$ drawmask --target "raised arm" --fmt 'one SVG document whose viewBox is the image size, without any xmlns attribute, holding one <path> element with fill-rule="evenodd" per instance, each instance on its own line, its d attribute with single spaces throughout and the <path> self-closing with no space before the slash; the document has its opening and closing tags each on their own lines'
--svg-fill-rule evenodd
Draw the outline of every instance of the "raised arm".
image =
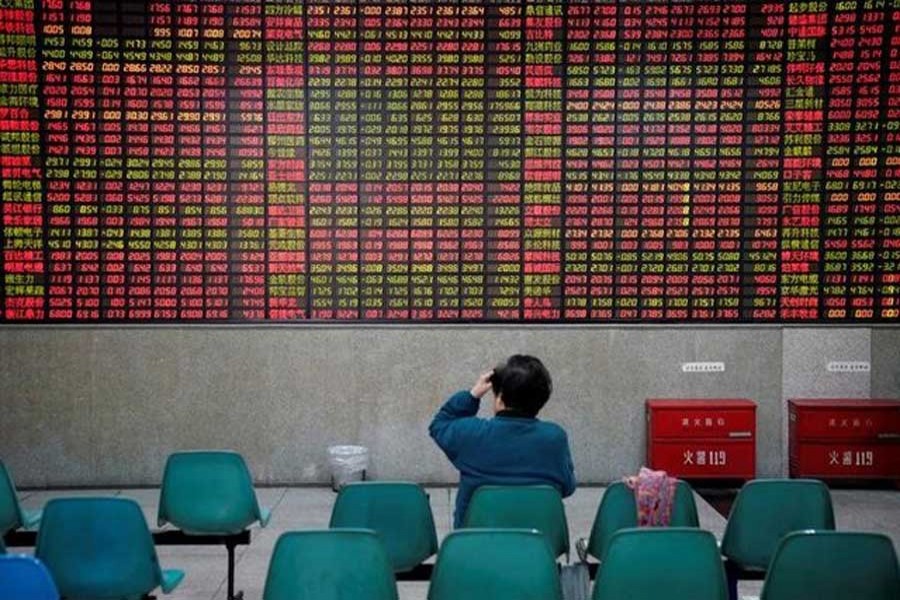
<svg viewBox="0 0 900 600">
<path fill-rule="evenodd" d="M 477 419 L 473 419 L 479 410 L 480 398 L 491 388 L 490 379 L 491 373 L 484 373 L 470 391 L 461 391 L 454 394 L 447 400 L 434 417 L 429 427 L 429 434 L 452 462 L 471 435 L 480 429 L 481 424 Z"/>
</svg>

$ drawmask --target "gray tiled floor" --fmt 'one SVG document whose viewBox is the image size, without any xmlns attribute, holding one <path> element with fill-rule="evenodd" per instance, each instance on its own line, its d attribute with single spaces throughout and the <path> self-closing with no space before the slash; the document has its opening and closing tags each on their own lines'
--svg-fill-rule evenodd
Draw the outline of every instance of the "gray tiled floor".
<svg viewBox="0 0 900 600">
<path fill-rule="evenodd" d="M 238 589 L 244 589 L 246 600 L 253 600 L 261 597 L 269 559 L 275 542 L 282 532 L 290 530 L 327 527 L 334 495 L 329 488 L 263 488 L 258 490 L 261 504 L 274 509 L 272 521 L 266 529 L 253 528 L 252 544 L 238 549 L 237 578 Z M 161 547 L 157 550 L 164 567 L 176 567 L 186 571 L 185 580 L 173 594 L 166 597 L 172 600 L 225 600 L 226 557 L 224 548 L 204 547 Z M 895 547 L 900 548 L 900 492 L 886 491 L 834 490 L 832 494 L 838 528 L 887 533 L 894 541 Z M 128 489 L 124 490 L 73 490 L 24 492 L 20 495 L 25 509 L 39 509 L 49 498 L 71 495 L 116 495 L 134 498 L 142 506 L 150 527 L 155 529 L 158 489 Z M 572 540 L 588 535 L 604 488 L 587 487 L 579 489 L 571 498 L 566 499 L 566 508 Z M 443 488 L 428 488 L 440 540 L 447 535 L 451 526 L 455 489 Z M 721 538 L 726 520 L 698 495 L 697 500 L 701 526 Z M 399 586 L 401 600 L 422 600 L 426 598 L 427 583 L 401 582 Z M 740 593 L 746 598 L 753 598 L 759 595 L 760 583 L 741 583 Z"/>
</svg>

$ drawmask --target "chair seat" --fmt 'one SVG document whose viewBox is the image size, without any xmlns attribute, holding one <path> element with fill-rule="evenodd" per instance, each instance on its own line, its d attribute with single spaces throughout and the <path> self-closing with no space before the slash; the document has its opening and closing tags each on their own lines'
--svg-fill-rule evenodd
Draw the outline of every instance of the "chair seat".
<svg viewBox="0 0 900 600">
<path fill-rule="evenodd" d="M 781 539 L 773 557 L 760 598 L 764 600 L 842 600 L 851 599 L 880 600 L 897 600 L 900 596 L 900 571 L 892 540 L 884 534 L 841 531 L 802 531 L 788 534 Z"/>
<path fill-rule="evenodd" d="M 145 596 L 160 586 L 167 593 L 173 590 L 185 575 L 179 571 L 167 571 L 164 577 L 144 514 L 135 500 L 121 497 L 72 497 L 51 499 L 46 505 L 35 549 L 35 557 L 43 561 L 52 575 L 61 595 L 67 598 L 128 598 Z"/>
<path fill-rule="evenodd" d="M 188 534 L 199 535 L 228 535 L 240 533 L 257 521 L 264 527 L 271 517 L 271 511 L 259 506 L 249 469 L 240 454 L 232 451 L 200 450 L 174 453 L 168 457 L 164 471 L 157 520 L 159 526 L 169 523 Z"/>
<path fill-rule="evenodd" d="M 606 488 L 596 514 L 589 539 L 588 554 L 602 561 L 611 537 L 619 530 L 639 526 L 634 491 L 620 481 L 612 484 Z M 689 484 L 678 479 L 672 505 L 670 527 L 699 527 L 699 520 L 693 492 Z"/>
<path fill-rule="evenodd" d="M 669 600 L 725 600 L 727 596 L 726 578 L 714 536 L 710 532 L 692 527 L 642 527 L 621 529 L 612 535 L 593 589 L 592 600 L 654 600 L 662 598 Z"/>
<path fill-rule="evenodd" d="M 556 558 L 564 554 L 568 557 L 570 544 L 564 504 L 558 490 L 554 487 L 546 485 L 512 486 L 487 485 L 477 488 L 473 495 L 467 510 L 464 528 L 493 528 L 536 529 L 545 536 Z"/>
<path fill-rule="evenodd" d="M 781 538 L 790 532 L 809 529 L 822 530 L 834 530 L 835 524 L 832 503 L 828 488 L 821 481 L 800 479 L 758 479 L 746 483 L 739 492 L 732 507 L 721 543 L 721 553 L 743 569 L 766 570 Z"/>
<path fill-rule="evenodd" d="M 441 545 L 429 586 L 428 599 L 433 600 L 563 600 L 559 573 L 555 558 L 545 535 L 534 529 L 501 528 L 497 529 L 461 529 L 449 534 Z"/>
<path fill-rule="evenodd" d="M 286 532 L 279 537 L 271 554 L 262 600 L 296 600 L 300 599 L 319 600 L 398 600 L 397 587 L 388 557 L 375 531 L 363 529 L 332 529 Z"/>
<path fill-rule="evenodd" d="M 408 572 L 437 552 L 437 537 L 431 508 L 427 494 L 418 484 L 410 482 L 355 482 L 343 486 L 333 506 L 329 527 L 333 529 L 354 528 L 370 529 L 377 532 L 395 572 Z"/>
<path fill-rule="evenodd" d="M 184 571 L 176 569 L 166 569 L 162 571 L 162 579 L 160 583 L 160 587 L 165 594 L 168 594 L 175 590 L 184 578 L 185 574 Z"/>
</svg>

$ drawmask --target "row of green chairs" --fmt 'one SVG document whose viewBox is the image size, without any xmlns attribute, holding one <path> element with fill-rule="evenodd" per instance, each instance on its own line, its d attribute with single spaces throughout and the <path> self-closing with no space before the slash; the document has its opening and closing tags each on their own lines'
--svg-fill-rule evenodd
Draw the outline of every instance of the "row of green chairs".
<svg viewBox="0 0 900 600">
<path fill-rule="evenodd" d="M 250 472 L 241 454 L 230 451 L 191 451 L 174 453 L 168 457 L 164 470 L 159 502 L 158 525 L 162 527 L 169 523 L 188 534 L 207 535 L 226 535 L 240 533 L 255 522 L 264 527 L 271 517 L 271 511 L 260 506 L 257 500 Z M 34 529 L 41 523 L 42 511 L 25 511 L 21 507 L 13 481 L 5 465 L 0 460 L 0 537 L 10 531 L 21 528 Z"/>
<path fill-rule="evenodd" d="M 894 600 L 900 596 L 900 575 L 892 542 L 881 534 L 834 532 L 795 532 L 784 537 L 776 549 L 760 600 Z M 613 535 L 591 598 L 595 600 L 649 600 L 665 596 L 669 600 L 726 600 L 726 581 L 713 534 L 696 528 L 666 528 L 628 528 Z M 560 600 L 562 596 L 556 562 L 545 536 L 534 530 L 500 529 L 467 529 L 449 534 L 440 549 L 428 591 L 428 600 Z M 370 600 L 397 600 L 397 589 L 391 562 L 376 531 L 351 528 L 284 533 L 277 541 L 269 564 L 263 600 L 344 600 L 363 598 Z M 0 596 L 5 600 L 55 600 L 60 597 L 40 560 L 17 556 L 0 558 Z M 116 598 L 141 598 L 149 585 L 125 587 L 116 579 L 104 579 L 102 567 L 90 570 L 90 585 L 83 574 L 78 575 L 79 583 L 66 592 L 67 597 Z M 154 575 L 153 561 L 140 560 L 128 566 L 121 558 L 119 563 L 98 565 L 110 569 L 134 568 L 133 574 Z M 118 525 L 133 501 L 122 499 L 106 499 L 119 506 L 105 506 L 105 511 Z M 61 499 L 48 504 L 48 519 L 55 519 L 61 504 L 87 505 L 92 499 Z M 135 555 L 134 548 L 117 545 L 116 550 L 126 555 Z M 39 557 L 47 561 L 51 557 L 39 551 Z"/>
<path fill-rule="evenodd" d="M 272 513 L 259 506 L 247 464 L 238 453 L 222 451 L 177 452 L 168 458 L 164 472 L 158 514 L 159 527 L 169 523 L 188 534 L 226 535 L 241 532 L 255 522 L 265 527 Z M 805 529 L 834 530 L 833 510 L 827 486 L 815 480 L 757 480 L 748 483 L 737 497 L 722 542 L 722 554 L 741 569 L 765 570 L 779 539 L 788 532 Z M 335 503 L 330 527 L 370 527 L 382 532 L 396 572 L 412 569 L 437 551 L 437 542 L 432 513 L 425 493 L 417 484 L 393 483 L 366 483 L 346 486 Z M 484 485 L 475 492 L 465 519 L 465 527 L 534 527 L 545 532 L 557 557 L 569 551 L 569 535 L 563 504 L 555 489 L 546 485 L 517 488 Z M 620 482 L 607 487 L 595 518 L 588 543 L 588 553 L 602 562 L 611 536 L 618 530 L 637 526 L 637 513 L 632 491 Z M 23 511 L 6 467 L 0 462 L 0 534 L 18 528 L 31 528 L 40 523 L 41 513 Z M 671 526 L 699 527 L 693 492 L 685 482 L 677 482 Z M 403 521 L 397 521 L 396 515 L 404 515 Z"/>
<path fill-rule="evenodd" d="M 428 497 L 420 485 L 408 482 L 359 482 L 346 485 L 340 491 L 332 509 L 329 528 L 370 529 L 376 531 L 383 542 L 394 572 L 400 573 L 412 570 L 437 552 L 438 543 L 433 516 Z M 555 488 L 548 486 L 527 486 L 519 487 L 483 486 L 475 491 L 464 521 L 464 528 L 536 529 L 544 533 L 555 558 L 569 552 L 569 537 L 565 512 L 560 494 Z"/>
<path fill-rule="evenodd" d="M 436 553 L 438 545 L 433 516 L 427 495 L 419 484 L 404 482 L 359 482 L 342 487 L 333 507 L 330 528 L 363 528 L 378 531 L 395 572 L 409 571 Z M 537 529 L 546 536 L 554 556 L 568 555 L 570 546 L 568 526 L 563 502 L 559 492 L 551 486 L 481 486 L 473 495 L 464 520 L 464 528 Z M 614 483 L 606 490 L 595 518 L 587 551 L 601 561 L 612 535 L 620 530 L 637 526 L 637 513 L 633 492 L 622 483 Z M 679 480 L 676 490 L 672 519 L 672 526 L 700 527 L 694 496 L 689 485 Z"/>
<path fill-rule="evenodd" d="M 569 552 L 569 535 L 563 502 L 557 490 L 549 486 L 482 486 L 474 493 L 464 521 L 464 527 L 533 528 L 540 530 L 547 536 L 556 557 Z M 610 485 L 605 491 L 595 516 L 587 546 L 588 554 L 602 562 L 612 536 L 620 530 L 639 526 L 634 492 L 621 481 Z M 686 482 L 678 480 L 674 499 L 670 525 L 674 527 L 699 527 L 698 513 L 693 492 Z"/>
<path fill-rule="evenodd" d="M 374 530 L 345 528 L 316 531 L 285 532 L 277 541 L 270 562 L 262 600 L 398 600 L 392 564 L 379 536 Z M 562 600 L 556 560 L 545 537 L 537 531 L 512 529 L 464 529 L 449 534 L 441 546 L 429 585 L 428 600 L 505 600 Z"/>
<path fill-rule="evenodd" d="M 142 589 L 145 594 L 159 585 L 166 593 L 172 590 L 185 575 L 179 571 L 164 571 L 159 568 L 151 535 L 139 506 L 132 501 L 120 498 L 56 499 L 46 505 L 42 520 L 39 514 L 22 511 L 11 477 L 0 461 L 0 538 L 10 530 L 39 526 L 36 553 L 48 566 L 64 596 L 85 597 L 84 590 L 123 589 Z M 238 453 L 227 451 L 194 451 L 171 454 L 165 465 L 157 521 L 160 528 L 169 524 L 189 535 L 228 536 L 242 532 L 256 522 L 265 527 L 272 513 L 258 504 L 249 468 Z M 241 596 L 234 593 L 234 546 L 226 544 L 228 551 L 228 599 Z M 71 552 L 72 548 L 82 548 L 78 540 L 84 541 L 84 551 Z M 146 568 L 148 561 L 156 565 L 154 570 Z"/>
<path fill-rule="evenodd" d="M 165 594 L 173 591 L 185 576 L 183 571 L 162 569 L 143 513 L 136 501 L 127 498 L 76 497 L 52 499 L 46 504 L 37 537 L 34 557 L 51 573 L 55 587 L 64 598 L 127 599 L 141 599 L 159 586 Z M 10 574 L 0 579 L 0 598 L 27 597 L 34 586 L 47 587 L 37 580 L 40 571 L 32 562 L 12 561 L 4 563 L 4 569 L 31 572 L 32 579 L 21 573 L 16 579 Z"/>
<path fill-rule="evenodd" d="M 783 538 L 793 532 L 808 530 L 820 532 L 835 530 L 835 522 L 830 493 L 826 485 L 820 481 L 796 479 L 762 479 L 749 482 L 740 490 L 728 518 L 721 546 L 721 553 L 725 560 L 726 579 L 731 600 L 737 600 L 737 580 L 748 571 L 758 578 L 764 577 Z M 592 530 L 587 552 L 603 562 L 609 540 L 619 530 L 637 525 L 633 493 L 619 482 L 609 487 L 605 493 Z M 675 526 L 699 527 L 697 512 L 691 488 L 679 480 L 674 503 L 671 524 Z M 796 541 L 797 545 L 811 543 Z"/>
<path fill-rule="evenodd" d="M 175 453 L 167 463 L 160 503 L 159 524 L 170 522 L 189 533 L 206 534 L 213 533 L 226 534 L 240 531 L 257 519 L 264 525 L 271 514 L 258 506 L 247 466 L 238 454 L 225 452 Z M 735 568 L 766 570 L 777 543 L 786 533 L 802 529 L 834 529 L 834 519 L 827 487 L 816 481 L 790 480 L 757 480 L 744 487 L 735 502 L 723 540 L 722 553 L 728 559 L 730 586 L 736 594 Z M 437 540 L 428 497 L 419 485 L 407 483 L 363 483 L 346 486 L 335 503 L 330 526 L 336 528 L 368 528 L 377 531 L 386 548 L 393 571 L 401 572 L 414 568 L 436 552 Z M 555 557 L 568 552 L 569 542 L 564 509 L 557 490 L 546 486 L 508 488 L 487 486 L 475 491 L 465 523 L 466 527 L 535 528 L 543 532 Z M 589 553 L 603 562 L 611 539 L 617 531 L 637 525 L 633 493 L 620 482 L 607 488 L 594 522 L 588 547 Z M 699 526 L 692 492 L 685 482 L 678 482 L 671 525 L 695 527 Z M 5 482 L 12 491 L 4 505 L 12 506 L 16 524 L 26 522 L 4 467 Z"/>
<path fill-rule="evenodd" d="M 611 536 L 606 555 L 592 593 L 592 600 L 726 600 L 727 587 L 719 550 L 712 534 L 697 528 L 627 528 Z M 896 600 L 900 591 L 900 576 L 893 544 L 882 534 L 831 532 L 795 532 L 785 537 L 777 548 L 763 589 L 762 600 Z M 462 529 L 449 534 L 440 548 L 429 586 L 428 600 L 562 600 L 558 566 L 545 536 L 534 530 L 505 529 Z M 262 600 L 345 600 L 360 598 L 371 600 L 397 600 L 397 589 L 390 560 L 376 532 L 365 529 L 333 529 L 321 531 L 288 532 L 278 539 L 270 563 Z"/>
<path fill-rule="evenodd" d="M 788 533 L 800 530 L 833 530 L 836 525 L 829 491 L 825 484 L 816 480 L 759 479 L 748 482 L 739 492 L 728 519 L 721 547 L 723 556 L 744 569 L 766 570 L 779 540 Z M 588 545 L 588 554 L 603 562 L 609 541 L 616 532 L 622 529 L 637 526 L 637 514 L 633 492 L 624 483 L 614 483 L 606 489 L 594 521 Z M 685 481 L 678 481 L 671 516 L 671 527 L 699 527 L 698 513 L 692 489 Z"/>
<path fill-rule="evenodd" d="M 272 513 L 258 505 L 248 467 L 239 454 L 225 451 L 178 452 L 169 457 L 165 466 L 159 504 L 158 525 L 162 527 L 169 523 L 188 534 L 227 535 L 242 531 L 255 522 L 266 525 Z M 409 571 L 437 552 L 437 539 L 431 508 L 424 490 L 416 484 L 371 482 L 345 486 L 334 505 L 330 527 L 373 528 L 382 536 L 395 572 Z M 486 486 L 476 490 L 465 519 L 466 528 L 537 528 L 547 536 L 556 557 L 569 552 L 569 536 L 563 503 L 557 491 L 550 486 L 532 486 L 521 488 Z M 638 525 L 633 495 L 625 485 L 618 482 L 607 489 L 592 529 L 588 551 L 600 560 L 611 535 L 617 530 Z M 0 506 L 8 506 L 9 518 L 0 522 L 3 532 L 19 527 L 31 527 L 39 522 L 39 514 L 28 514 L 20 508 L 8 471 L 0 464 L 7 493 L 0 494 Z M 689 485 L 679 481 L 672 525 L 697 526 L 697 511 Z"/>
<path fill-rule="evenodd" d="M 895 600 L 900 597 L 900 571 L 892 542 L 886 535 L 872 533 L 795 531 L 779 539 L 768 567 L 760 600 Z M 647 600 L 664 597 L 668 600 L 724 600 L 728 597 L 727 584 L 716 542 L 711 533 L 691 528 L 645 528 L 621 530 L 612 536 L 606 559 L 601 565 L 593 594 L 594 600 L 624 599 Z"/>
<path fill-rule="evenodd" d="M 834 515 L 828 488 L 818 480 L 754 480 L 743 487 L 737 497 L 728 520 L 719 558 L 725 558 L 726 580 L 730 598 L 736 598 L 738 579 L 743 571 L 755 571 L 758 578 L 763 578 L 782 539 L 792 532 L 805 530 L 826 531 L 834 529 Z M 386 545 L 395 573 L 407 570 L 429 558 L 438 549 L 433 520 L 426 495 L 418 485 L 410 483 L 357 483 L 344 487 L 335 504 L 330 526 L 376 529 Z M 475 491 L 463 525 L 467 528 L 535 528 L 544 534 L 555 557 L 568 552 L 569 540 L 563 503 L 555 489 L 544 486 L 507 487 L 485 486 Z M 633 492 L 622 483 L 615 483 L 606 490 L 595 518 L 588 545 L 588 553 L 605 564 L 610 542 L 619 531 L 637 526 L 637 514 Z M 699 520 L 692 490 L 688 484 L 678 481 L 671 522 L 672 527 L 699 528 Z"/>
</svg>

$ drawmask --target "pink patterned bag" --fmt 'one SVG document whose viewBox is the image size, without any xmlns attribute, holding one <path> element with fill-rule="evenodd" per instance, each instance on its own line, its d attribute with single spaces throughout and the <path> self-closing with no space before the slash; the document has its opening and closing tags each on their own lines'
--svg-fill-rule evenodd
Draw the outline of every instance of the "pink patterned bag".
<svg viewBox="0 0 900 600">
<path fill-rule="evenodd" d="M 634 491 L 637 510 L 638 526 L 666 526 L 670 524 L 677 479 L 668 476 L 665 471 L 655 471 L 642 466 L 638 475 L 623 478 L 626 485 Z"/>
</svg>

